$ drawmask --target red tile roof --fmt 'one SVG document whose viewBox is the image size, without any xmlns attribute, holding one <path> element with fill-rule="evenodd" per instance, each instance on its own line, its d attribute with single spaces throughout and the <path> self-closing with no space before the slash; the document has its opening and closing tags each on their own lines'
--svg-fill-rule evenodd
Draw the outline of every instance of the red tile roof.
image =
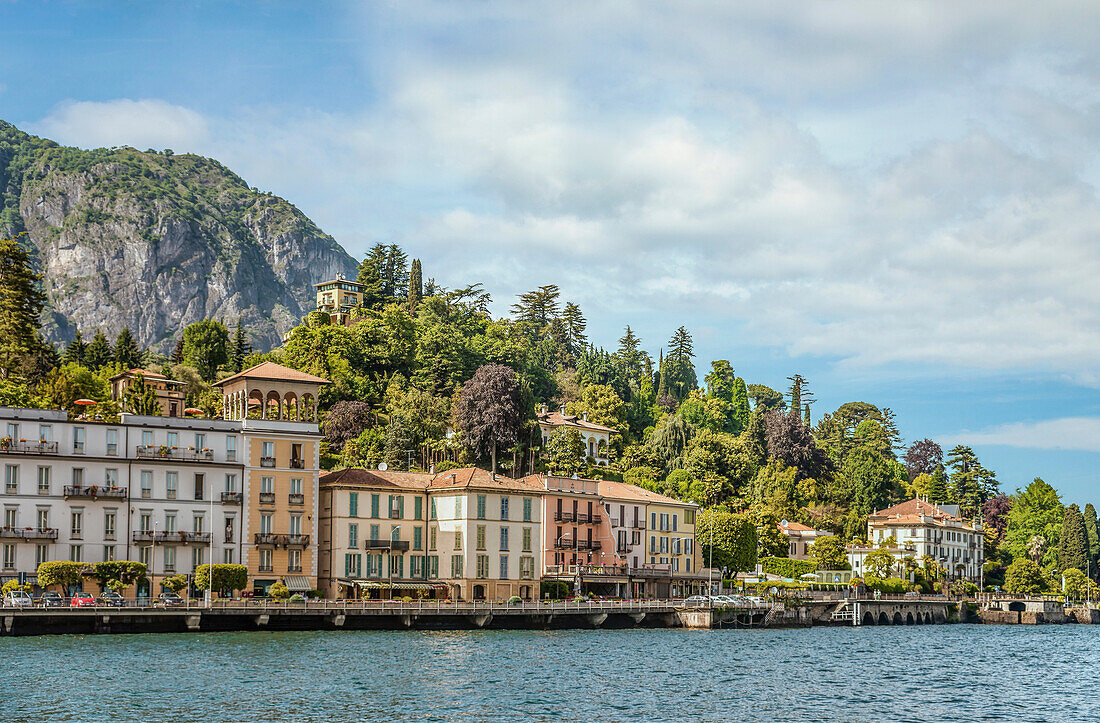
<svg viewBox="0 0 1100 723">
<path fill-rule="evenodd" d="M 643 502 L 643 503 L 668 505 L 688 507 L 693 504 L 674 499 L 628 483 L 600 480 L 598 484 L 598 489 L 601 496 L 614 501 Z"/>
<path fill-rule="evenodd" d="M 433 475 L 426 473 L 387 471 L 375 470 L 360 468 L 348 468 L 323 474 L 319 477 L 319 484 L 323 486 L 344 485 L 368 487 L 391 488 L 395 487 L 425 491 L 432 480 Z"/>
<path fill-rule="evenodd" d="M 960 518 L 950 515 L 934 504 L 917 498 L 907 501 L 882 510 L 877 511 L 868 516 L 869 523 L 873 525 L 896 526 L 910 526 L 924 524 L 932 524 L 944 526 L 953 522 L 950 527 L 977 531 Z"/>
<path fill-rule="evenodd" d="M 493 475 L 487 470 L 474 467 L 453 469 L 438 473 L 434 476 L 429 485 L 429 489 L 474 488 L 488 490 L 505 490 L 538 493 L 546 490 L 526 479 L 515 479 L 499 474 Z"/>
<path fill-rule="evenodd" d="M 279 381 L 287 381 L 318 384 L 330 384 L 329 380 L 268 361 L 257 365 L 214 383 L 215 386 L 221 386 L 240 379 L 259 379 Z"/>
<path fill-rule="evenodd" d="M 544 414 L 540 413 L 538 416 L 538 423 L 553 426 L 571 426 L 592 431 L 596 431 L 617 434 L 617 430 L 587 421 L 582 418 L 575 415 L 570 415 L 559 412 L 549 412 Z"/>
</svg>

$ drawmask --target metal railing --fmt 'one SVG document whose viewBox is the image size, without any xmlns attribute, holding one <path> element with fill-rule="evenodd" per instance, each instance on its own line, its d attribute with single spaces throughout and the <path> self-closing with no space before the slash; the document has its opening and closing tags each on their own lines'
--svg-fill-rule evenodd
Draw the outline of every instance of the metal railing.
<svg viewBox="0 0 1100 723">
<path fill-rule="evenodd" d="M 177 447 L 169 447 L 162 445 L 142 445 L 138 444 L 136 450 L 136 458 L 141 459 L 164 459 L 182 461 L 191 461 L 210 462 L 214 461 L 213 450 L 209 449 L 198 450 L 194 449 L 181 449 Z"/>
<path fill-rule="evenodd" d="M 97 499 L 97 498 L 112 499 L 126 499 L 128 491 L 126 487 L 91 485 L 92 486 L 72 485 L 66 485 L 63 489 L 63 497 L 68 498 Z"/>
<path fill-rule="evenodd" d="M 288 504 L 297 506 L 304 505 L 304 494 L 298 493 L 290 493 L 288 496 Z"/>
<path fill-rule="evenodd" d="M 17 441 L 7 438 L 4 440 L 0 440 L 0 453 L 48 454 L 56 454 L 58 451 L 58 443 L 51 441 Z"/>
<path fill-rule="evenodd" d="M 275 457 L 260 457 L 260 466 L 263 467 L 274 468 L 276 465 L 276 461 Z"/>
<path fill-rule="evenodd" d="M 259 504 L 275 504 L 276 499 L 274 492 L 259 492 Z"/>
<path fill-rule="evenodd" d="M 242 504 L 242 492 L 222 492 L 220 497 L 222 502 L 228 504 Z"/>
</svg>

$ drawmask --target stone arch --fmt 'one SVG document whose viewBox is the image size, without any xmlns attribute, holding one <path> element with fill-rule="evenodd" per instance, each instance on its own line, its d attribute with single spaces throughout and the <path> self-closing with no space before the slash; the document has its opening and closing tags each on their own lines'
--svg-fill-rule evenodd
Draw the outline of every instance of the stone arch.
<svg viewBox="0 0 1100 723">
<path fill-rule="evenodd" d="M 923 625 L 924 623 L 923 614 L 919 612 L 916 615 L 915 620 L 915 624 L 918 625 Z"/>
<path fill-rule="evenodd" d="M 264 395 L 262 391 L 257 389 L 253 389 L 248 392 L 247 403 L 248 410 L 247 417 L 251 419 L 262 419 L 264 410 Z"/>
<path fill-rule="evenodd" d="M 912 612 L 907 612 L 905 622 L 907 626 L 915 625 L 915 621 Z"/>
<path fill-rule="evenodd" d="M 293 392 L 287 392 L 283 397 L 283 414 L 282 418 L 286 421 L 298 421 L 301 413 L 300 405 L 300 401 L 297 395 Z"/>
<path fill-rule="evenodd" d="M 1011 612 L 1022 612 L 1026 610 L 1026 604 L 1021 601 L 1013 601 L 1008 603 L 1008 610 Z"/>
<path fill-rule="evenodd" d="M 269 391 L 264 399 L 263 419 L 268 420 L 280 420 L 282 412 L 282 401 L 277 391 Z"/>
<path fill-rule="evenodd" d="M 887 625 L 891 623 L 887 615 L 884 611 L 880 611 L 878 617 L 878 625 Z"/>
<path fill-rule="evenodd" d="M 316 396 L 307 393 L 302 395 L 302 414 L 301 421 L 317 422 Z"/>
<path fill-rule="evenodd" d="M 875 625 L 876 623 L 874 616 L 869 610 L 863 614 L 862 621 L 862 625 Z"/>
<path fill-rule="evenodd" d="M 893 615 L 892 622 L 893 625 L 903 625 L 903 619 L 900 611 L 896 611 Z"/>
<path fill-rule="evenodd" d="M 486 600 L 485 585 L 478 584 L 474 586 L 472 595 L 474 601 Z"/>
</svg>

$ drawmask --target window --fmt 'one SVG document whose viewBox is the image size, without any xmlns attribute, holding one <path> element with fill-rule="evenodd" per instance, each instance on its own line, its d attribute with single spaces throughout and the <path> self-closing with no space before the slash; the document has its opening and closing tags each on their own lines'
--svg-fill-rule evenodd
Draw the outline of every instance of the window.
<svg viewBox="0 0 1100 723">
<path fill-rule="evenodd" d="M 499 549 L 502 551 L 506 551 L 509 549 L 508 544 L 508 534 L 509 530 L 506 526 L 502 526 L 500 530 L 500 545 Z"/>
<path fill-rule="evenodd" d="M 437 520 L 437 508 L 436 501 L 434 498 L 430 500 L 430 506 L 429 519 L 433 520 Z"/>
<path fill-rule="evenodd" d="M 166 497 L 169 499 L 176 499 L 178 491 L 178 472 L 170 471 L 166 473 L 165 479 L 166 483 Z"/>
<path fill-rule="evenodd" d="M 75 454 L 81 454 L 84 452 L 85 440 L 85 427 L 75 427 L 73 431 L 74 446 L 73 450 Z"/>
<path fill-rule="evenodd" d="M 295 495 L 302 495 L 303 484 L 301 478 L 291 478 L 290 483 L 290 494 Z"/>
<path fill-rule="evenodd" d="M 358 517 L 358 492 L 349 492 L 349 516 L 354 517 Z"/>
<path fill-rule="evenodd" d="M 106 510 L 104 513 L 104 535 L 106 539 L 114 539 L 116 534 L 116 522 L 117 514 L 115 510 Z"/>
<path fill-rule="evenodd" d="M 520 575 L 521 579 L 533 579 L 534 575 L 534 557 L 528 556 L 524 556 L 520 558 Z"/>
<path fill-rule="evenodd" d="M 404 556 L 399 554 L 390 554 L 390 576 L 399 578 L 403 577 L 404 565 Z"/>
<path fill-rule="evenodd" d="M 454 547 L 455 550 L 462 550 L 462 530 L 455 530 Z"/>
<path fill-rule="evenodd" d="M 3 567 L 6 569 L 13 569 L 15 566 L 15 544 L 3 544 Z"/>
<path fill-rule="evenodd" d="M 684 516 L 684 525 L 693 525 L 695 522 L 695 510 L 685 510 L 683 514 Z"/>
<path fill-rule="evenodd" d="M 455 497 L 455 518 L 459 519 L 463 517 L 463 497 Z"/>
<path fill-rule="evenodd" d="M 223 560 L 224 564 L 234 564 L 234 553 L 235 551 L 231 548 L 227 548 L 223 550 Z"/>
<path fill-rule="evenodd" d="M 194 446 L 196 451 L 200 452 L 206 449 L 206 435 L 201 433 L 195 433 L 195 442 Z"/>
<path fill-rule="evenodd" d="M 380 498 L 379 494 L 371 494 L 371 518 L 377 518 L 380 516 L 379 513 L 380 506 L 379 504 Z"/>
<path fill-rule="evenodd" d="M 507 521 L 509 518 L 509 498 L 506 496 L 502 496 L 500 502 L 500 519 L 503 521 Z"/>
<path fill-rule="evenodd" d="M 152 544 L 147 546 L 143 546 L 139 548 L 139 562 L 145 565 L 147 569 L 150 573 L 153 572 L 152 560 L 153 554 L 153 548 Z"/>
<path fill-rule="evenodd" d="M 401 537 L 400 536 L 401 527 L 397 525 L 392 525 L 391 528 L 390 541 L 400 541 Z"/>
<path fill-rule="evenodd" d="M 361 577 L 361 555 L 356 553 L 347 553 L 345 556 L 345 571 L 344 576 L 350 578 L 356 578 Z"/>
<path fill-rule="evenodd" d="M 291 514 L 289 518 L 289 534 L 294 535 L 302 535 L 302 514 Z"/>
<path fill-rule="evenodd" d="M 358 524 L 354 523 L 350 523 L 348 526 L 348 541 L 347 546 L 351 548 L 358 548 Z"/>
<path fill-rule="evenodd" d="M 18 490 L 19 466 L 10 464 L 5 466 L 5 492 L 8 494 L 17 494 Z"/>
<path fill-rule="evenodd" d="M 428 556 L 428 577 L 435 579 L 439 577 L 439 559 L 438 555 Z"/>
<path fill-rule="evenodd" d="M 422 520 L 422 515 L 423 499 L 420 497 L 414 497 L 414 520 Z"/>
<path fill-rule="evenodd" d="M 204 554 L 207 548 L 203 546 L 192 547 L 191 553 L 192 552 L 191 570 L 193 571 L 200 565 L 204 564 Z"/>
<path fill-rule="evenodd" d="M 38 530 L 46 530 L 50 529 L 49 524 L 49 510 L 45 508 L 41 508 L 37 510 L 36 521 Z"/>
<path fill-rule="evenodd" d="M 49 561 L 48 550 L 48 545 L 44 544 L 38 544 L 36 547 L 36 567 L 44 562 Z"/>
<path fill-rule="evenodd" d="M 486 525 L 476 525 L 476 550 L 486 550 Z"/>
<path fill-rule="evenodd" d="M 70 544 L 70 562 L 83 562 L 83 548 L 82 544 Z"/>
<path fill-rule="evenodd" d="M 237 475 L 234 473 L 227 473 L 225 477 L 225 491 L 231 493 L 236 492 L 236 487 Z"/>
<path fill-rule="evenodd" d="M 170 431 L 167 434 L 167 446 L 173 449 L 177 449 L 179 442 L 179 437 L 178 432 Z"/>
<path fill-rule="evenodd" d="M 657 513 L 651 511 L 651 520 L 650 529 L 654 530 L 658 530 L 657 521 Z"/>
<path fill-rule="evenodd" d="M 193 514 L 193 524 L 192 531 L 201 534 L 204 530 L 204 519 L 203 515 L 197 514 Z"/>
<path fill-rule="evenodd" d="M 118 429 L 106 429 L 106 455 L 117 455 L 118 451 Z"/>
<path fill-rule="evenodd" d="M 660 537 L 660 544 L 659 553 L 669 553 L 669 538 L 665 537 Z"/>
<path fill-rule="evenodd" d="M 414 579 L 422 578 L 424 569 L 424 557 L 419 555 L 410 556 L 410 577 Z"/>
<path fill-rule="evenodd" d="M 228 436 L 226 439 L 226 461 L 236 461 L 237 455 L 237 438 L 234 436 Z"/>
<path fill-rule="evenodd" d="M 532 552 L 532 529 L 527 527 L 522 529 L 522 552 Z"/>
<path fill-rule="evenodd" d="M 264 458 L 270 459 L 274 457 L 275 454 L 274 449 L 274 442 L 270 441 L 265 441 L 261 443 L 261 456 Z"/>
<path fill-rule="evenodd" d="M 433 526 L 429 531 L 429 550 L 434 552 L 437 548 L 437 529 Z"/>
<path fill-rule="evenodd" d="M 172 533 L 176 531 L 176 516 L 174 512 L 166 513 L 165 518 L 165 531 L 168 533 Z"/>
<path fill-rule="evenodd" d="M 258 569 L 262 572 L 273 572 L 273 550 L 264 548 L 259 550 L 259 560 Z"/>
<path fill-rule="evenodd" d="M 10 529 L 18 527 L 17 522 L 17 514 L 18 508 L 14 507 L 10 507 L 4 509 L 4 526 Z"/>
<path fill-rule="evenodd" d="M 650 553 L 657 553 L 657 540 L 656 536 L 651 535 L 650 540 Z"/>
<path fill-rule="evenodd" d="M 194 475 L 194 500 L 204 500 L 204 487 L 205 475 L 198 473 Z"/>
<path fill-rule="evenodd" d="M 389 505 L 389 519 L 403 519 L 403 495 L 390 495 L 388 501 Z"/>
<path fill-rule="evenodd" d="M 508 555 L 500 555 L 499 561 L 500 569 L 500 579 L 508 579 L 509 575 L 508 572 Z"/>
<path fill-rule="evenodd" d="M 377 541 L 379 538 L 380 530 L 380 526 L 376 524 L 372 524 L 369 529 L 371 541 Z"/>
<path fill-rule="evenodd" d="M 52 440 L 52 425 L 44 424 L 39 424 L 39 440 L 42 441 L 48 442 Z"/>
<path fill-rule="evenodd" d="M 261 478 L 261 493 L 274 494 L 274 477 L 266 476 Z"/>
<path fill-rule="evenodd" d="M 677 523 L 678 519 L 678 515 L 674 514 L 671 516 L 672 524 L 672 531 L 678 531 L 678 525 Z"/>
<path fill-rule="evenodd" d="M 117 487 L 119 477 L 117 468 L 107 468 L 105 471 L 105 482 L 108 487 Z"/>
<path fill-rule="evenodd" d="M 292 549 L 288 551 L 288 572 L 302 572 L 302 551 L 299 549 Z"/>
<path fill-rule="evenodd" d="M 148 430 L 142 430 L 142 445 L 148 447 L 153 445 L 153 435 L 152 431 Z"/>
<path fill-rule="evenodd" d="M 144 533 L 148 533 L 152 532 L 152 513 L 144 511 L 140 513 L 139 531 Z"/>
<path fill-rule="evenodd" d="M 225 517 L 224 536 L 224 543 L 234 543 L 235 517 L 231 515 Z"/>
<path fill-rule="evenodd" d="M 271 534 L 272 530 L 272 516 L 270 513 L 260 514 L 260 534 Z"/>
<path fill-rule="evenodd" d="M 486 579 L 489 575 L 489 556 L 485 554 L 478 554 L 476 561 L 476 577 L 479 579 Z"/>
<path fill-rule="evenodd" d="M 38 494 L 50 494 L 50 467 L 41 466 L 37 468 L 37 488 Z"/>
<path fill-rule="evenodd" d="M 451 578 L 458 578 L 463 577 L 464 566 L 463 561 L 463 555 L 452 555 L 451 560 Z"/>
<path fill-rule="evenodd" d="M 531 522 L 532 506 L 532 500 L 529 498 L 523 498 L 523 522 Z"/>
<path fill-rule="evenodd" d="M 422 528 L 416 526 L 413 530 L 413 550 L 422 550 Z"/>
</svg>

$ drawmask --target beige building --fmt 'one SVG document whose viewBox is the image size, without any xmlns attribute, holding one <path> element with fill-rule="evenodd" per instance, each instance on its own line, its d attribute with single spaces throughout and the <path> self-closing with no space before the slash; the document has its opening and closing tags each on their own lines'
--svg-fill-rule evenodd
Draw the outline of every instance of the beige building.
<svg viewBox="0 0 1100 723">
<path fill-rule="evenodd" d="M 778 525 L 780 533 L 787 537 L 789 547 L 788 556 L 793 559 L 806 560 L 810 558 L 810 548 L 817 539 L 827 536 L 832 536 L 833 532 L 818 530 L 797 522 L 784 519 Z"/>
<path fill-rule="evenodd" d="M 319 283 L 315 284 L 316 292 L 316 310 L 329 313 L 332 324 L 349 325 L 351 310 L 363 303 L 367 287 L 354 281 L 345 279 L 342 275 L 338 274 L 334 280 Z"/>
<path fill-rule="evenodd" d="M 586 415 L 580 416 L 566 414 L 563 407 L 558 411 L 550 412 L 546 405 L 542 405 L 537 421 L 539 425 L 544 448 L 551 434 L 559 428 L 571 428 L 576 430 L 584 441 L 587 456 L 591 458 L 596 465 L 605 466 L 610 465 L 609 450 L 612 435 L 619 434 L 615 429 L 589 422 Z"/>
<path fill-rule="evenodd" d="M 142 369 L 131 369 L 109 378 L 112 399 L 121 403 L 126 390 L 138 377 L 142 377 L 145 387 L 154 389 L 160 406 L 160 416 L 171 417 L 183 417 L 186 406 L 185 399 L 184 382 L 171 379 L 159 373 Z"/>
</svg>

